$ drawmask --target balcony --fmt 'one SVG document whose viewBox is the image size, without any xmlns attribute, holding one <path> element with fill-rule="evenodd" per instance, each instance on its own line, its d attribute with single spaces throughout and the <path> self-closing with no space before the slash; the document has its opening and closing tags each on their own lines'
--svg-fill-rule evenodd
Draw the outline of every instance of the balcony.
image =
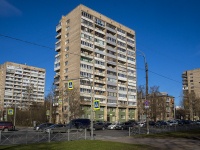
<svg viewBox="0 0 200 150">
<path fill-rule="evenodd" d="M 128 60 L 126 58 L 118 57 L 118 60 L 125 62 Z"/>
<path fill-rule="evenodd" d="M 125 97 L 118 97 L 118 100 L 125 101 L 127 101 L 127 98 Z"/>
<path fill-rule="evenodd" d="M 55 47 L 55 51 L 58 52 L 61 50 L 61 45 L 56 45 Z"/>
<path fill-rule="evenodd" d="M 107 26 L 106 25 L 106 29 L 116 34 L 117 31 L 114 29 Z"/>
<path fill-rule="evenodd" d="M 56 66 L 58 67 L 54 67 L 54 71 L 56 71 L 56 72 L 60 70 L 60 66 Z"/>
<path fill-rule="evenodd" d="M 96 48 L 94 51 L 97 53 L 104 55 L 106 55 L 105 51 L 100 50 Z"/>
<path fill-rule="evenodd" d="M 113 52 L 117 52 L 115 48 L 110 46 L 106 46 L 106 49 L 112 51 Z"/>
<path fill-rule="evenodd" d="M 94 90 L 105 91 L 107 90 L 103 87 L 96 86 L 95 85 Z"/>
<path fill-rule="evenodd" d="M 95 63 L 95 67 L 103 69 L 107 68 L 106 67 L 102 65 L 96 64 Z"/>
<path fill-rule="evenodd" d="M 60 39 L 61 37 L 61 32 L 60 32 L 56 35 L 56 39 Z"/>
<path fill-rule="evenodd" d="M 106 56 L 116 59 L 118 57 L 115 55 L 107 53 Z"/>
<path fill-rule="evenodd" d="M 116 42 L 113 42 L 109 40 L 106 40 L 106 42 L 112 45 L 116 46 L 117 45 Z"/>
<path fill-rule="evenodd" d="M 100 76 L 105 76 L 105 73 L 100 73 L 102 72 L 95 71 L 94 74 Z"/>
<path fill-rule="evenodd" d="M 115 82 L 107 81 L 108 86 L 109 85 L 112 85 L 117 86 L 117 82 Z"/>
<path fill-rule="evenodd" d="M 59 23 L 56 27 L 56 32 L 59 32 L 60 31 L 62 27 L 61 28 L 61 23 Z"/>
<path fill-rule="evenodd" d="M 111 71 L 116 72 L 116 68 L 111 67 L 107 67 L 107 70 Z"/>
<path fill-rule="evenodd" d="M 127 78 L 126 77 L 122 77 L 118 76 L 118 80 L 127 81 Z"/>
<path fill-rule="evenodd" d="M 93 59 L 93 55 L 89 55 L 87 52 L 83 53 L 85 52 L 81 52 L 81 56 L 83 56 L 88 58 Z"/>
<path fill-rule="evenodd" d="M 106 82 L 104 80 L 94 79 L 94 82 L 99 83 L 105 84 Z"/>
</svg>

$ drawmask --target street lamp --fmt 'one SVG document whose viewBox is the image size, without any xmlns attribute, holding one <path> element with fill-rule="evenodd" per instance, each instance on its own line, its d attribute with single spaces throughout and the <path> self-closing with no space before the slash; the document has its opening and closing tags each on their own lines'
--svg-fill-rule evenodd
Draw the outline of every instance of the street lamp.
<svg viewBox="0 0 200 150">
<path fill-rule="evenodd" d="M 149 106 L 147 98 L 148 96 L 148 66 L 145 55 L 143 52 L 137 49 L 137 51 L 139 51 L 143 57 L 144 59 L 145 68 L 146 80 L 146 94 L 145 98 L 147 103 L 146 106 L 147 106 L 146 109 L 146 115 L 147 129 L 147 134 L 149 134 L 149 123 L 148 114 L 148 110 Z"/>
</svg>

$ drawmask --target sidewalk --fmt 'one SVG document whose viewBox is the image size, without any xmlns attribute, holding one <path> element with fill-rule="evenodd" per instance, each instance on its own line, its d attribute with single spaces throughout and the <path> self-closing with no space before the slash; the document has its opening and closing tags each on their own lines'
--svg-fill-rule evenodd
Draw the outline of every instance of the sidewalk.
<svg viewBox="0 0 200 150">
<path fill-rule="evenodd" d="M 125 137 L 113 137 L 109 136 L 103 137 L 98 137 L 97 135 L 96 140 L 110 141 L 119 142 L 134 144 L 136 144 L 149 145 L 155 147 L 155 149 L 164 150 L 200 150 L 200 140 L 185 139 L 173 138 L 168 139 L 148 138 L 143 138 Z"/>
</svg>

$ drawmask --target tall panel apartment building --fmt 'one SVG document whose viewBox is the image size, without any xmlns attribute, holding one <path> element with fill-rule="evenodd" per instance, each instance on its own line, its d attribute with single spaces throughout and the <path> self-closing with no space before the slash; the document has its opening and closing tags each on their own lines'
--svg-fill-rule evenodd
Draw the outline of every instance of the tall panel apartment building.
<svg viewBox="0 0 200 150">
<path fill-rule="evenodd" d="M 54 71 L 56 72 L 54 84 L 57 86 L 56 91 L 62 90 L 66 86 L 67 80 L 83 78 L 79 80 L 73 80 L 74 86 L 79 89 L 80 98 L 83 100 L 82 107 L 85 111 L 83 118 L 90 118 L 90 100 L 92 95 L 93 100 L 100 100 L 101 107 L 100 110 L 95 112 L 95 120 L 110 121 L 110 122 L 121 121 L 125 121 L 131 119 L 137 119 L 136 83 L 136 62 L 135 31 L 118 23 L 107 17 L 93 10 L 82 5 L 79 5 L 67 15 L 62 17 L 59 23 L 56 27 L 57 36 L 56 37 L 57 40 L 55 48 L 57 54 L 55 57 Z M 57 122 L 62 122 L 61 116 L 63 111 L 68 111 L 60 107 L 62 106 L 60 104 L 58 112 Z M 67 101 L 63 105 L 67 108 Z M 90 82 L 93 90 L 91 92 Z M 59 95 L 57 95 L 57 99 L 59 99 Z"/>
<path fill-rule="evenodd" d="M 16 107 L 23 109 L 30 105 L 32 102 L 43 103 L 44 103 L 44 98 L 45 78 L 45 69 L 14 63 L 10 62 L 3 63 L 5 64 L 0 65 L 0 104 L 1 110 L 2 110 L 7 107 L 7 108 L 12 107 L 16 104 Z M 28 97 L 26 96 L 29 95 Z"/>
<path fill-rule="evenodd" d="M 199 97 L 200 97 L 200 89 L 199 91 L 200 87 L 200 69 L 196 69 L 192 70 L 189 70 L 182 73 L 183 88 L 183 92 L 187 92 L 192 93 L 190 92 L 195 92 L 196 96 Z"/>
</svg>

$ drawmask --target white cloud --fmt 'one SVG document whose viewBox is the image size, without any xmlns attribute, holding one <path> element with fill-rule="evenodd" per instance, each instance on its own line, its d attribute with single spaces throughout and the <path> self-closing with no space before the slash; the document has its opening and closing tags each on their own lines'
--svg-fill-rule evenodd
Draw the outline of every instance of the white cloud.
<svg viewBox="0 0 200 150">
<path fill-rule="evenodd" d="M 14 6 L 6 1 L 7 0 L 0 0 L 0 17 L 4 17 L 17 16 L 21 15 L 22 13 L 19 9 Z"/>
</svg>

